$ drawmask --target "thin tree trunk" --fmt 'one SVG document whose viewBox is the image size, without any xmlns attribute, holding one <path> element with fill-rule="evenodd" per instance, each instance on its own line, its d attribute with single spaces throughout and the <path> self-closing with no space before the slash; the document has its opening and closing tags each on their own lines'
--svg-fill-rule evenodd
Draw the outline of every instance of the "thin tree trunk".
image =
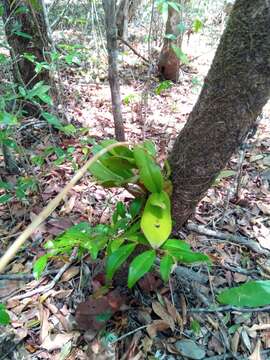
<svg viewBox="0 0 270 360">
<path fill-rule="evenodd" d="M 121 108 L 121 103 L 120 90 L 118 70 L 117 63 L 117 32 L 116 21 L 115 0 L 103 0 L 103 6 L 105 14 L 106 31 L 107 39 L 108 63 L 109 65 L 108 74 L 111 92 L 112 104 L 112 109 L 114 120 L 115 132 L 115 136 L 118 141 L 122 141 L 125 140 L 125 135 L 122 115 Z"/>
<path fill-rule="evenodd" d="M 116 14 L 116 23 L 118 32 L 118 36 L 124 39 L 125 40 L 127 40 L 128 36 L 128 25 L 129 23 L 134 17 L 138 8 L 139 8 L 142 1 L 143 0 L 120 0 L 120 1 L 117 7 Z"/>
<path fill-rule="evenodd" d="M 27 86 L 31 88 L 34 84 L 42 80 L 49 85 L 51 82 L 50 71 L 44 68 L 40 73 L 36 74 L 35 69 L 35 64 L 26 58 L 27 56 L 34 56 L 37 62 L 45 62 L 49 61 L 49 56 L 47 55 L 50 48 L 47 33 L 46 25 L 43 12 L 42 3 L 38 1 L 33 2 L 29 1 L 13 0 L 2 0 L 4 7 L 3 19 L 5 27 L 5 31 L 8 43 L 11 49 L 11 57 L 13 58 L 14 68 L 13 70 L 15 82 Z M 23 6 L 25 10 L 22 12 Z"/>
<path fill-rule="evenodd" d="M 185 126 L 177 138 L 170 156 L 170 163 L 172 168 L 173 190 L 173 211 L 177 229 L 179 229 L 190 216 L 218 174 L 222 170 L 253 124 L 270 96 L 270 0 L 236 0 L 225 31 L 222 37 L 211 67 L 207 76 L 201 93 L 196 105 L 191 113 Z"/>
</svg>

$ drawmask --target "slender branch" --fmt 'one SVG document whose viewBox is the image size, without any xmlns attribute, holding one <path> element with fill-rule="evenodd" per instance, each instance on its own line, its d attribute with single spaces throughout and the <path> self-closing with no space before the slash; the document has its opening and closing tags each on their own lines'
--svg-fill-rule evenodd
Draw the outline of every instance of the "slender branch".
<svg viewBox="0 0 270 360">
<path fill-rule="evenodd" d="M 193 313 L 208 313 L 225 312 L 229 312 L 234 311 L 242 313 L 249 313 L 256 312 L 254 313 L 265 312 L 270 312 L 270 306 L 261 307 L 251 308 L 243 308 L 235 306 L 229 305 L 225 305 L 227 306 L 223 306 L 211 308 L 194 308 L 188 309 L 188 312 Z"/>
<path fill-rule="evenodd" d="M 141 330 L 146 329 L 148 325 L 144 325 L 140 327 L 138 327 L 138 328 L 131 331 L 123 335 L 116 339 L 109 343 L 112 344 L 113 344 L 124 339 L 125 338 Z"/>
<path fill-rule="evenodd" d="M 64 273 L 70 266 L 77 256 L 77 248 L 75 248 L 72 253 L 70 257 L 69 262 L 65 263 L 64 265 L 59 271 L 50 283 L 44 286 L 39 287 L 31 291 L 12 297 L 12 299 L 16 300 L 20 300 L 26 298 L 28 298 L 40 293 L 44 293 L 50 291 L 57 283 L 60 279 Z"/>
<path fill-rule="evenodd" d="M 134 53 L 135 54 L 145 62 L 148 64 L 150 64 L 150 61 L 147 59 L 142 55 L 133 47 L 128 42 L 122 38 L 118 36 L 118 40 L 119 40 L 125 45 L 131 49 Z"/>
<path fill-rule="evenodd" d="M 103 155 L 112 149 L 119 146 L 125 146 L 129 144 L 126 142 L 119 142 L 110 145 L 103 149 L 91 158 L 84 164 L 82 168 L 78 170 L 70 181 L 55 198 L 50 201 L 49 203 L 25 230 L 21 234 L 7 250 L 4 255 L 0 259 L 0 273 L 4 271 L 7 265 L 14 257 L 17 253 L 21 247 L 37 228 L 53 211 L 72 188 L 84 175 L 87 171 L 90 166 L 94 163 Z"/>
<path fill-rule="evenodd" d="M 231 234 L 225 233 L 218 231 L 209 229 L 204 226 L 195 224 L 187 224 L 186 226 L 188 230 L 194 231 L 200 234 L 210 236 L 215 238 L 214 241 L 226 241 L 239 245 L 245 246 L 253 251 L 263 255 L 269 256 L 270 252 L 262 247 L 256 242 L 255 241 L 245 237 L 238 235 Z"/>
</svg>

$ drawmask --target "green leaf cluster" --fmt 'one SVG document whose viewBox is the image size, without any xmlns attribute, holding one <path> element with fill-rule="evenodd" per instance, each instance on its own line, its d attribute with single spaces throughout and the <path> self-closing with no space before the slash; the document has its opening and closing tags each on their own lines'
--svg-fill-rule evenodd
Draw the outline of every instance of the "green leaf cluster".
<svg viewBox="0 0 270 360">
<path fill-rule="evenodd" d="M 10 319 L 9 315 L 6 310 L 5 305 L 0 303 L 0 325 L 8 325 L 10 323 Z"/>
<path fill-rule="evenodd" d="M 81 223 L 72 227 L 52 241 L 46 244 L 47 253 L 37 260 L 34 267 L 34 273 L 36 277 L 40 277 L 46 266 L 49 259 L 56 256 L 69 255 L 76 246 L 80 256 L 88 252 L 94 260 L 100 255 L 106 255 L 106 278 L 109 285 L 117 271 L 130 259 L 128 274 L 128 288 L 133 287 L 139 279 L 149 271 L 160 258 L 160 273 L 163 280 L 168 281 L 173 265 L 178 262 L 190 264 L 196 262 L 209 262 L 209 258 L 203 254 L 193 252 L 186 242 L 176 239 L 169 239 L 172 229 L 171 206 L 170 195 L 167 191 L 169 181 L 167 177 L 169 173 L 168 168 L 163 171 L 155 160 L 156 154 L 155 145 L 150 140 L 133 147 L 120 146 L 116 147 L 102 155 L 95 163 L 90 166 L 89 171 L 100 184 L 105 187 L 124 187 L 133 194 L 134 198 L 127 206 L 121 202 L 117 202 L 110 224 L 100 224 L 93 227 L 86 223 Z M 106 140 L 92 146 L 92 153 L 96 154 L 109 145 L 116 142 L 113 140 Z M 145 251 L 136 256 L 136 250 L 139 245 L 145 245 Z M 54 118 L 48 118 L 57 126 Z"/>
</svg>

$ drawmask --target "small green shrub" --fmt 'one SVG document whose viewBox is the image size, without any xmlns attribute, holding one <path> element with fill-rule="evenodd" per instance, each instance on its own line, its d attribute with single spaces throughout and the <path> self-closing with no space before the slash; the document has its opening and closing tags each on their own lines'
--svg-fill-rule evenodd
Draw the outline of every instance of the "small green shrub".
<svg viewBox="0 0 270 360">
<path fill-rule="evenodd" d="M 145 251 L 134 258 L 129 265 L 128 284 L 129 288 L 133 287 L 136 282 L 151 269 L 158 258 L 160 259 L 160 273 L 163 280 L 168 281 L 173 265 L 178 262 L 186 263 L 203 262 L 209 262 L 209 258 L 205 254 L 193 252 L 188 244 L 182 240 L 170 238 L 172 228 L 171 207 L 170 197 L 171 193 L 171 183 L 168 177 L 168 165 L 166 174 L 154 159 L 156 152 L 154 144 L 147 140 L 142 144 L 130 148 L 123 146 L 116 147 L 98 159 L 89 169 L 93 176 L 106 188 L 115 187 L 123 187 L 133 194 L 134 198 L 128 206 L 121 202 L 117 203 L 110 224 L 100 224 L 94 227 L 85 221 L 72 227 L 52 241 L 45 244 L 48 253 L 38 259 L 34 266 L 34 274 L 37 278 L 41 276 L 47 264 L 48 259 L 62 255 L 70 255 L 76 246 L 78 250 L 79 257 L 88 252 L 94 260 L 100 254 L 104 254 L 106 258 L 106 277 L 109 284 L 117 271 L 131 255 L 139 245 L 145 245 Z M 115 141 L 107 140 L 93 147 L 92 152 L 95 154 Z"/>
</svg>

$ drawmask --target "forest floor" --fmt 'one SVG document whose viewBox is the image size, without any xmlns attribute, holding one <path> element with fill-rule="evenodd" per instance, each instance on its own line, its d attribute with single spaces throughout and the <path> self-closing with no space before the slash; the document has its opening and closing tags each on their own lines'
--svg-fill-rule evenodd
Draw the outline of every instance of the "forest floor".
<svg viewBox="0 0 270 360">
<path fill-rule="evenodd" d="M 255 133 L 249 136 L 242 147 L 232 158 L 220 177 L 198 206 L 195 214 L 178 236 L 189 243 L 193 249 L 207 253 L 212 259 L 212 266 L 177 267 L 168 285 L 164 285 L 154 272 L 144 277 L 131 292 L 123 286 L 117 286 L 102 297 L 104 263 L 85 257 L 79 261 L 61 258 L 53 260 L 40 280 L 33 280 L 32 263 L 45 252 L 42 245 L 73 225 L 85 220 L 95 224 L 108 222 L 116 201 L 130 201 L 130 194 L 122 190 L 105 190 L 96 184 L 90 176 L 85 176 L 72 190 L 65 200 L 38 229 L 4 274 L 0 276 L 0 301 L 5 303 L 12 321 L 10 326 L 0 328 L 0 359 L 51 359 L 55 360 L 114 359 L 168 359 L 244 359 L 259 360 L 266 359 L 270 343 L 270 317 L 268 312 L 239 310 L 219 306 L 214 299 L 220 290 L 256 279 L 270 279 L 270 113 L 270 106 L 266 106 Z M 72 67 L 61 73 L 62 109 L 67 120 L 73 125 L 84 128 L 78 136 L 74 137 L 48 130 L 43 123 L 29 118 L 20 128 L 20 143 L 30 150 L 28 156 L 44 157 L 44 163 L 31 166 L 31 174 L 39 184 L 37 192 L 27 189 L 27 199 L 19 200 L 15 197 L 6 205 L 0 206 L 1 253 L 35 217 L 49 200 L 55 196 L 71 178 L 77 168 L 83 165 L 94 142 L 114 135 L 109 86 L 106 80 L 105 53 L 100 52 L 93 82 L 93 67 Z M 176 136 L 183 127 L 196 101 L 215 50 L 213 46 L 205 44 L 204 37 L 192 36 L 187 51 L 192 61 L 181 70 L 180 82 L 158 93 L 159 82 L 132 52 L 125 49 L 120 62 L 121 88 L 126 133 L 129 143 L 135 143 L 147 138 L 154 141 L 158 150 L 158 159 L 163 162 Z M 84 315 L 84 331 L 79 330 L 74 318 L 76 306 L 91 296 Z M 15 185 L 17 178 L 4 173 L 1 167 L 1 177 Z M 53 279 L 63 268 L 64 264 L 70 265 L 55 284 Z M 112 309 L 113 317 L 106 319 L 107 308 Z M 138 46 L 138 51 L 143 53 L 145 49 Z"/>
</svg>

